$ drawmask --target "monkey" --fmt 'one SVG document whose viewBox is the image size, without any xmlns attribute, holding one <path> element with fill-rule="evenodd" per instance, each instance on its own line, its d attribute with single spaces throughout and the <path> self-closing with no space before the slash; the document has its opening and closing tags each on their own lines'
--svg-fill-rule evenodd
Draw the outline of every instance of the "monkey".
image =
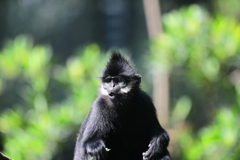
<svg viewBox="0 0 240 160">
<path fill-rule="evenodd" d="M 74 156 L 74 160 L 171 160 L 170 155 L 167 148 L 170 140 L 168 133 L 162 127 L 157 119 L 156 110 L 150 96 L 140 89 L 141 75 L 135 73 L 135 70 L 131 62 L 122 54 L 116 50 L 112 52 L 110 59 L 107 64 L 100 77 L 102 83 L 100 85 L 100 94 L 93 103 L 89 113 L 81 125 L 76 142 Z"/>
</svg>

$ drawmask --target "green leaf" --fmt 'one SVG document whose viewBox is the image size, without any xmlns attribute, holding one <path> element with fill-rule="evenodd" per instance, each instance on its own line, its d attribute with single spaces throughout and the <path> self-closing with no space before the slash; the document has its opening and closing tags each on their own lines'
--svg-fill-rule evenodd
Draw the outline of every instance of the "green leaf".
<svg viewBox="0 0 240 160">
<path fill-rule="evenodd" d="M 184 121 L 187 117 L 191 109 L 191 104 L 192 106 L 190 98 L 186 96 L 182 96 L 177 102 L 177 103 L 172 113 L 172 120 L 173 124 L 179 123 Z"/>
</svg>

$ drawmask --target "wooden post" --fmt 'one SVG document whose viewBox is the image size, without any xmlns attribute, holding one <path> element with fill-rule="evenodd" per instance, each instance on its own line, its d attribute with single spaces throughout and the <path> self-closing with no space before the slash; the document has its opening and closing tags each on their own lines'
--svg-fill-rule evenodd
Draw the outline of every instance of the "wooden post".
<svg viewBox="0 0 240 160">
<path fill-rule="evenodd" d="M 162 70 L 160 69 L 155 69 L 153 77 L 153 99 L 157 110 L 158 118 L 160 122 L 163 127 L 167 127 L 169 122 L 169 87 L 168 74 Z M 160 7 L 159 0 L 143 0 L 144 7 L 146 20 L 148 33 L 150 39 L 152 40 L 161 34 L 162 30 L 161 17 Z M 157 53 L 160 54 L 162 53 Z"/>
<path fill-rule="evenodd" d="M 158 0 L 143 0 L 144 8 L 145 12 L 145 16 L 147 27 L 149 38 L 152 39 L 156 38 L 156 36 L 160 35 L 162 31 L 161 16 L 160 7 L 159 7 L 160 5 Z"/>
</svg>

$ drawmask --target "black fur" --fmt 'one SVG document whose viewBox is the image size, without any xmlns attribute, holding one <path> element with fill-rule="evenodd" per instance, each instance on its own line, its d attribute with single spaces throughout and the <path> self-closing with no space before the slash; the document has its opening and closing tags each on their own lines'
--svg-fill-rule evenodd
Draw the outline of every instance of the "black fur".
<svg viewBox="0 0 240 160">
<path fill-rule="evenodd" d="M 135 71 L 133 67 L 132 66 L 129 61 L 128 61 L 124 58 L 123 57 L 119 52 L 115 51 L 110 59 L 110 60 L 106 66 L 105 71 L 104 69 L 102 78 L 106 78 L 108 76 L 118 76 L 118 75 L 127 77 L 131 77 L 135 75 Z"/>
<path fill-rule="evenodd" d="M 136 74 L 134 69 L 130 63 L 119 53 L 113 53 L 111 58 L 102 74 L 102 83 L 104 90 L 105 88 L 104 94 L 100 94 L 93 104 L 91 110 L 81 126 L 77 140 L 75 150 L 74 160 L 88 160 L 92 158 L 95 160 L 170 160 L 170 157 L 167 148 L 169 141 L 168 133 L 162 128 L 157 119 L 155 108 L 150 97 L 138 87 L 141 80 L 141 76 Z M 130 84 L 131 90 L 126 93 L 120 90 Z M 107 149 L 111 149 L 108 152 Z"/>
</svg>

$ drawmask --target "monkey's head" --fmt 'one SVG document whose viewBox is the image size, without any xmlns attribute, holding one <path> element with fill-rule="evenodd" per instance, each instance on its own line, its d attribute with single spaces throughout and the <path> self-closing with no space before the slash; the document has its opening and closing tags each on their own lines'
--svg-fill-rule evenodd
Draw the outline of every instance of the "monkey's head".
<svg viewBox="0 0 240 160">
<path fill-rule="evenodd" d="M 134 90 L 138 89 L 141 81 L 141 76 L 138 74 L 136 74 L 134 69 L 130 62 L 118 52 L 114 51 L 112 54 L 110 59 L 105 68 L 101 77 L 102 82 L 101 89 L 101 94 L 106 95 L 112 100 L 116 99 L 120 99 L 129 95 L 134 92 Z"/>
</svg>

